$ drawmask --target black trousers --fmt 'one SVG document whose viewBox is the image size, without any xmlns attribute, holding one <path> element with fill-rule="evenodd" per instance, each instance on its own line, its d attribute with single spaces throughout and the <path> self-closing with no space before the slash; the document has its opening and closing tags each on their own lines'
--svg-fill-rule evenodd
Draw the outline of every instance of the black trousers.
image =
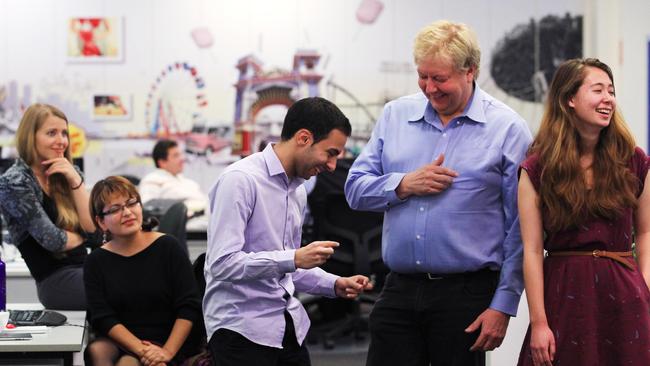
<svg viewBox="0 0 650 366">
<path fill-rule="evenodd" d="M 387 278 L 383 290 L 370 315 L 369 324 L 371 339 L 366 366 L 429 366 L 485 366 L 485 352 L 473 352 L 469 351 L 480 333 L 480 329 L 468 335 L 464 331 L 490 304 L 498 283 L 499 273 L 487 270 L 476 272 L 460 274 L 438 279 L 429 279 L 424 275 L 405 275 L 391 272 Z"/>
<path fill-rule="evenodd" d="M 289 313 L 285 312 L 285 317 L 286 327 L 281 349 L 260 345 L 253 342 L 236 332 L 226 329 L 217 329 L 209 340 L 208 346 L 211 352 L 214 366 L 243 366 L 247 365 L 264 366 L 311 366 L 309 354 L 304 343 L 300 346 L 297 342 L 294 325 Z"/>
</svg>

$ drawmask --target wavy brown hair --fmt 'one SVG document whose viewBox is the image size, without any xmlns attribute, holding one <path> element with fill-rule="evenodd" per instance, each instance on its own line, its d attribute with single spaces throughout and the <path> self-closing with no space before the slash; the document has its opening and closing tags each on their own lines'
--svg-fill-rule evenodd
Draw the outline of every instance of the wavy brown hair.
<svg viewBox="0 0 650 366">
<path fill-rule="evenodd" d="M 540 206 L 544 214 L 545 226 L 552 232 L 579 226 L 588 218 L 597 217 L 607 219 L 616 219 L 626 207 L 636 208 L 639 182 L 629 169 L 629 163 L 635 148 L 635 141 L 619 111 L 614 109 L 609 125 L 601 130 L 595 149 L 592 167 L 593 171 L 593 187 L 587 187 L 584 170 L 579 163 L 582 151 L 581 138 L 576 127 L 577 117 L 573 108 L 569 107 L 569 100 L 577 93 L 585 78 L 587 66 L 604 70 L 614 84 L 612 70 L 605 64 L 595 58 L 568 60 L 561 64 L 555 73 L 551 83 L 539 132 L 531 146 L 529 154 L 536 154 L 539 159 L 541 174 L 539 190 Z"/>
<path fill-rule="evenodd" d="M 68 119 L 63 112 L 52 105 L 36 103 L 27 108 L 21 120 L 15 135 L 15 143 L 18 154 L 23 161 L 30 167 L 39 160 L 36 150 L 36 133 L 42 126 L 48 117 L 53 116 L 63 119 L 68 126 Z M 71 189 L 67 180 L 62 174 L 53 174 L 48 177 L 48 182 L 50 189 L 49 193 L 56 204 L 58 215 L 56 225 L 70 231 L 80 231 L 81 228 L 78 214 L 74 202 L 72 198 Z M 72 165 L 72 160 L 70 150 L 72 144 L 68 140 L 68 147 L 65 149 L 64 156 Z"/>
</svg>

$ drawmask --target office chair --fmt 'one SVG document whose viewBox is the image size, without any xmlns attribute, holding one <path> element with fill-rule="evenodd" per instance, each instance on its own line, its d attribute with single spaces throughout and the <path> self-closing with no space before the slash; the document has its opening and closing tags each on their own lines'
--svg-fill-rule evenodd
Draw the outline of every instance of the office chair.
<svg viewBox="0 0 650 366">
<path fill-rule="evenodd" d="M 205 252 L 198 256 L 195 260 L 193 264 L 193 268 L 194 276 L 197 282 L 197 288 L 202 299 L 204 295 L 206 287 L 206 281 L 204 275 L 204 270 L 206 254 Z"/>
<path fill-rule="evenodd" d="M 195 260 L 192 264 L 193 272 L 196 282 L 199 295 L 202 301 L 205 294 L 206 283 L 203 270 L 204 268 L 206 253 L 201 253 Z M 192 326 L 191 336 L 200 338 L 200 343 L 202 348 L 207 348 L 207 341 L 208 341 L 204 322 L 203 317 L 203 313 L 201 313 L 201 318 Z"/>
<path fill-rule="evenodd" d="M 315 234 L 318 240 L 332 240 L 341 243 L 330 259 L 346 265 L 345 275 L 361 274 L 370 275 L 382 270 L 381 243 L 383 219 L 383 213 L 360 211 L 355 211 L 350 208 L 343 193 L 328 193 L 326 197 L 322 215 L 314 216 L 315 226 Z"/>
<path fill-rule="evenodd" d="M 141 180 L 140 178 L 134 175 L 128 174 L 120 174 L 122 177 L 126 179 L 130 182 L 137 187 L 138 187 L 139 184 Z"/>
<path fill-rule="evenodd" d="M 164 199 L 153 199 L 143 204 L 144 217 L 153 216 L 159 220 L 158 231 L 174 236 L 178 241 L 189 260 L 189 250 L 187 245 L 186 230 L 186 226 L 188 219 L 187 212 L 187 208 L 182 200 Z"/>
<path fill-rule="evenodd" d="M 328 261 L 321 267 L 327 271 L 342 276 L 361 274 L 375 279 L 375 290 L 368 294 L 364 293 L 356 300 L 352 302 L 343 299 L 331 300 L 322 300 L 323 307 L 332 306 L 336 301 L 346 314 L 344 319 L 333 323 L 313 327 L 312 335 L 323 339 L 325 349 L 334 348 L 334 339 L 343 334 L 353 332 L 357 338 L 361 338 L 361 332 L 367 328 L 367 323 L 361 316 L 361 303 L 373 303 L 383 284 L 383 279 L 388 272 L 381 259 L 381 243 L 383 219 L 383 213 L 355 211 L 350 208 L 343 193 L 343 185 L 352 161 L 342 161 L 333 173 L 324 173 L 318 176 L 316 187 L 309 197 L 309 202 L 313 218 L 312 233 L 314 240 L 332 240 L 340 243 Z"/>
</svg>

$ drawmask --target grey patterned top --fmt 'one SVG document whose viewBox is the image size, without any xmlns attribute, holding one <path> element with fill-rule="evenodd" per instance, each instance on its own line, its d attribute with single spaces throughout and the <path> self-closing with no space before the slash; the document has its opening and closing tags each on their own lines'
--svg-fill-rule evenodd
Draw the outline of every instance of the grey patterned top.
<svg viewBox="0 0 650 366">
<path fill-rule="evenodd" d="M 22 159 L 18 158 L 14 164 L 0 177 L 0 207 L 6 223 L 11 242 L 18 246 L 30 235 L 44 248 L 51 252 L 59 252 L 63 250 L 67 241 L 67 235 L 65 231 L 55 225 L 46 213 L 43 207 L 43 192 L 31 169 Z M 82 174 L 76 166 L 78 174 Z"/>
</svg>

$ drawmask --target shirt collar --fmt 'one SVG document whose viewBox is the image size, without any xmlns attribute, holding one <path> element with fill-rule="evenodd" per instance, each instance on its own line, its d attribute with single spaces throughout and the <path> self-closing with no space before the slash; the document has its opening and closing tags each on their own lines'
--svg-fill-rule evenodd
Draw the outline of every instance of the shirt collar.
<svg viewBox="0 0 650 366">
<path fill-rule="evenodd" d="M 468 104 L 462 114 L 457 118 L 466 118 L 473 121 L 481 123 L 486 123 L 487 121 L 482 105 L 485 98 L 485 92 L 480 88 L 476 82 L 473 83 L 474 89 L 472 95 L 469 100 Z M 426 97 L 422 94 L 423 98 L 426 102 L 421 110 L 416 110 L 414 114 L 409 118 L 409 122 L 416 122 L 425 121 L 429 123 L 433 123 L 433 121 L 439 119 L 437 113 L 433 108 Z"/>
<path fill-rule="evenodd" d="M 175 179 L 180 179 L 181 177 L 181 173 L 175 175 L 164 169 L 160 168 L 156 168 L 159 173 Z"/>
<path fill-rule="evenodd" d="M 283 174 L 286 176 L 286 173 L 283 166 L 273 148 L 274 143 L 268 143 L 263 152 L 263 156 L 270 176 L 273 176 Z"/>
<path fill-rule="evenodd" d="M 303 184 L 305 180 L 299 177 L 294 177 L 290 181 L 283 166 L 277 155 L 273 149 L 274 143 L 269 143 L 262 152 L 263 156 L 269 175 L 269 176 L 273 176 L 282 175 L 282 179 L 287 183 L 294 187 Z"/>
</svg>

